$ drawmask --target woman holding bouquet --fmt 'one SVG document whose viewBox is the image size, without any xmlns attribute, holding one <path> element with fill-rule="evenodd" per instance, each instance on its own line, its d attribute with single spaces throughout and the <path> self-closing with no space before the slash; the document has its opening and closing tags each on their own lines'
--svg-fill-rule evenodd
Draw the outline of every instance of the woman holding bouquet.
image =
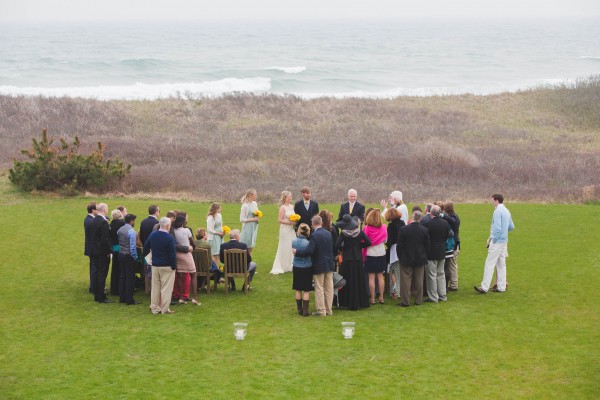
<svg viewBox="0 0 600 400">
<path fill-rule="evenodd" d="M 278 219 L 280 226 L 278 247 L 271 273 L 272 274 L 278 274 L 292 271 L 293 267 L 293 263 L 292 242 L 296 237 L 294 230 L 294 226 L 296 222 L 293 206 L 291 203 L 292 201 L 292 194 L 288 191 L 283 191 L 281 195 Z"/>
<path fill-rule="evenodd" d="M 241 205 L 240 220 L 242 227 L 240 238 L 240 242 L 244 243 L 247 245 L 250 256 L 254 247 L 255 247 L 257 235 L 259 218 L 260 212 L 256 203 L 257 193 L 255 189 L 249 189 L 241 199 L 242 207 Z"/>
<path fill-rule="evenodd" d="M 219 261 L 219 257 L 220 247 L 223 241 L 224 234 L 222 229 L 223 223 L 221 213 L 221 207 L 219 203 L 212 203 L 209 210 L 207 217 L 207 238 L 211 245 L 211 254 L 214 261 L 218 266 Z"/>
</svg>

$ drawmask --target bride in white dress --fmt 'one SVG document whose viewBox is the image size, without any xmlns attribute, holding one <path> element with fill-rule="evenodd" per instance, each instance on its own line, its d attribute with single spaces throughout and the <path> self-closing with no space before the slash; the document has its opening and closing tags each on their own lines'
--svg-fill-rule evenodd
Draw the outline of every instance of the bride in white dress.
<svg viewBox="0 0 600 400">
<path fill-rule="evenodd" d="M 296 237 L 294 229 L 295 222 L 290 221 L 290 217 L 294 212 L 292 201 L 292 194 L 288 191 L 283 191 L 280 200 L 280 207 L 278 217 L 278 221 L 280 225 L 278 249 L 275 258 L 271 274 L 279 274 L 292 271 L 293 263 L 292 242 Z"/>
</svg>

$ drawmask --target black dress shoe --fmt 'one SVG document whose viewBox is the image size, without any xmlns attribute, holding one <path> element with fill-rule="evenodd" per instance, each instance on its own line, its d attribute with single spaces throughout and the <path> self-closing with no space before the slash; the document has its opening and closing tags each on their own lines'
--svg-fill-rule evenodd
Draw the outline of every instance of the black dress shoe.
<svg viewBox="0 0 600 400">
<path fill-rule="evenodd" d="M 486 294 L 487 292 L 480 287 L 478 286 L 474 286 L 474 290 L 481 294 Z"/>
<path fill-rule="evenodd" d="M 458 291 L 458 288 L 452 288 L 450 287 L 446 290 L 451 291 Z"/>
<path fill-rule="evenodd" d="M 127 305 L 138 305 L 142 303 L 139 302 L 134 300 L 133 302 L 127 303 Z"/>
<path fill-rule="evenodd" d="M 397 306 L 402 307 L 408 307 L 411 305 L 403 303 L 398 303 Z"/>
<path fill-rule="evenodd" d="M 107 298 L 101 301 L 98 302 L 100 303 L 111 303 L 113 302 L 109 299 Z"/>
<path fill-rule="evenodd" d="M 437 302 L 429 298 L 428 298 L 424 300 L 424 302 L 433 303 L 437 303 Z"/>
</svg>

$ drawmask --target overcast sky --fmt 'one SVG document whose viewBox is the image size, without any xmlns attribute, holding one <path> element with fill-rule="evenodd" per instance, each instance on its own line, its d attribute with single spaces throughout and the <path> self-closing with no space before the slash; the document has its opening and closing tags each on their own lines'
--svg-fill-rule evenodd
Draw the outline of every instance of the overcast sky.
<svg viewBox="0 0 600 400">
<path fill-rule="evenodd" d="M 76 21 L 143 20 L 178 20 L 287 19 L 314 19 L 385 18 L 446 17 L 450 18 L 515 17 L 585 17 L 600 18 L 600 0 L 384 0 L 207 0 L 27 0 L 0 0 L 0 21 Z"/>
</svg>

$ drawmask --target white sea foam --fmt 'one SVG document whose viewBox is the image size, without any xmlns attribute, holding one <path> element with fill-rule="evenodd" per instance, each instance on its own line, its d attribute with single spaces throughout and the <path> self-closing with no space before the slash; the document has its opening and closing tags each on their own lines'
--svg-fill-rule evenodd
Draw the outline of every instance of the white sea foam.
<svg viewBox="0 0 600 400">
<path fill-rule="evenodd" d="M 600 60 L 600 56 L 581 56 L 578 58 L 583 59 Z"/>
<path fill-rule="evenodd" d="M 290 74 L 297 74 L 302 72 L 306 70 L 307 68 L 303 66 L 290 67 L 286 67 L 275 66 L 271 67 L 265 68 L 267 70 L 275 70 Z"/>
<path fill-rule="evenodd" d="M 151 100 L 189 94 L 193 96 L 218 96 L 230 93 L 241 92 L 261 93 L 269 91 L 271 87 L 271 82 L 269 78 L 258 77 L 245 79 L 229 78 L 216 81 L 211 81 L 199 83 L 178 83 L 152 84 L 138 83 L 126 86 L 103 86 L 47 88 L 33 87 L 0 86 L 0 94 L 33 96 L 40 95 L 50 97 L 63 97 L 92 98 L 102 100 Z"/>
</svg>

